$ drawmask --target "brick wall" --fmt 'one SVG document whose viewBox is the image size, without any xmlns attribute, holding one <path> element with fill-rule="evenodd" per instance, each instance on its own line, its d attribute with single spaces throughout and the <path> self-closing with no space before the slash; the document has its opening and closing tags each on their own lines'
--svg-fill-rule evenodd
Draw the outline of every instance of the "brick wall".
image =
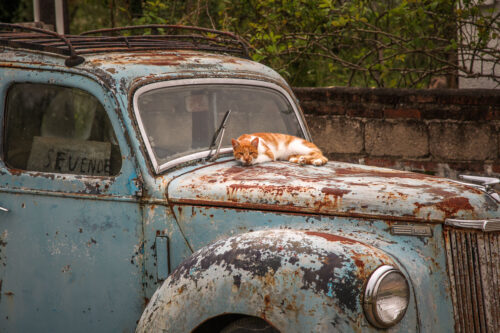
<svg viewBox="0 0 500 333">
<path fill-rule="evenodd" d="M 454 178 L 461 173 L 496 176 L 500 177 L 500 90 L 466 90 L 444 89 L 422 90 L 393 89 L 337 88 L 295 88 L 294 90 L 304 110 L 314 141 L 330 159 L 420 172 Z"/>
</svg>

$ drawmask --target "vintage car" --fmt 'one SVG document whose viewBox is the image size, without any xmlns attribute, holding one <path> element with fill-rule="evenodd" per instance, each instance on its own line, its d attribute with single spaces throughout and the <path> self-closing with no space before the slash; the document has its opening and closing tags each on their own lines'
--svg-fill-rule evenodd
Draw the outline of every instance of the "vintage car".
<svg viewBox="0 0 500 333">
<path fill-rule="evenodd" d="M 402 171 L 336 162 L 321 167 L 300 165 L 282 161 L 246 166 L 238 164 L 232 156 L 231 139 L 247 132 L 282 132 L 311 140 L 300 106 L 286 82 L 272 69 L 247 59 L 247 44 L 234 34 L 199 28 L 172 26 L 148 26 L 101 30 L 77 36 L 62 36 L 52 32 L 18 25 L 0 24 L 0 118 L 2 122 L 0 173 L 0 332 L 329 332 L 374 331 L 409 332 L 497 332 L 500 325 L 499 264 L 500 199 L 492 187 L 498 179 L 471 177 L 475 184 Z"/>
</svg>

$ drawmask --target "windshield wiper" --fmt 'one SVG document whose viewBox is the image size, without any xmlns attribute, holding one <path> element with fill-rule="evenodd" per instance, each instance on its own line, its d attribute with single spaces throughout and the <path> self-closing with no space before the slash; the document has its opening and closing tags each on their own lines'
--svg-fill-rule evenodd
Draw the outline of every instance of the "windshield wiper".
<svg viewBox="0 0 500 333">
<path fill-rule="evenodd" d="M 230 113 L 231 113 L 231 109 L 229 109 L 225 114 L 219 126 L 216 131 L 215 131 L 213 136 L 212 141 L 209 147 L 209 153 L 205 160 L 205 162 L 212 162 L 218 157 L 221 145 L 223 140 L 226 124 Z M 214 155 L 212 157 L 212 152 L 217 141 L 220 136 L 220 138 L 218 142 L 216 150 Z"/>
</svg>

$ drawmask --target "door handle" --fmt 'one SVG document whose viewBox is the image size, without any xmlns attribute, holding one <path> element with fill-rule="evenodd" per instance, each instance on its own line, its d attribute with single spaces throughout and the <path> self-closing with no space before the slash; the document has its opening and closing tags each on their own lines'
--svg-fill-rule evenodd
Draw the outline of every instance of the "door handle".
<svg viewBox="0 0 500 333">
<path fill-rule="evenodd" d="M 156 249 L 157 271 L 157 281 L 163 281 L 168 277 L 169 273 L 169 256 L 168 249 L 169 251 L 169 246 L 168 242 L 169 240 L 167 236 L 156 236 Z"/>
<path fill-rule="evenodd" d="M 9 210 L 5 208 L 0 206 L 0 211 L 9 212 Z"/>
</svg>

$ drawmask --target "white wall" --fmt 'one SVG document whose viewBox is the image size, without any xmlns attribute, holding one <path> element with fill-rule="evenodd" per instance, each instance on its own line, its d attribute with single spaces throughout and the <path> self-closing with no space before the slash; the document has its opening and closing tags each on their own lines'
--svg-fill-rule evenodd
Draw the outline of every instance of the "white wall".
<svg viewBox="0 0 500 333">
<path fill-rule="evenodd" d="M 492 79 L 483 77 L 479 78 L 469 78 L 459 77 L 459 88 L 472 88 L 495 89 L 500 89 L 500 84 Z M 490 61 L 479 61 L 475 59 L 472 64 L 473 72 L 486 75 L 494 74 L 500 77 L 500 59 L 494 59 L 490 58 Z M 483 7 L 484 10 L 495 8 L 495 13 L 500 12 L 500 0 L 488 0 Z M 460 64 L 464 63 L 467 68 L 469 68 L 472 59 L 470 57 L 459 52 L 459 56 L 458 56 Z M 490 40 L 489 47 L 500 50 L 500 39 Z M 475 28 L 469 25 L 465 30 L 470 39 L 475 37 Z M 494 61 L 498 62 L 495 67 Z"/>
</svg>

